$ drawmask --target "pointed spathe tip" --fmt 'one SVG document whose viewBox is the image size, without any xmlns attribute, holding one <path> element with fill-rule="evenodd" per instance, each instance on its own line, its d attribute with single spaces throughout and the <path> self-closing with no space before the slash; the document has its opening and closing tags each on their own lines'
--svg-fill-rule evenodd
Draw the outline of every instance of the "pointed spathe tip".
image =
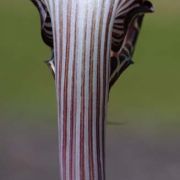
<svg viewBox="0 0 180 180">
<path fill-rule="evenodd" d="M 150 1 L 146 0 L 147 1 L 144 1 L 143 5 L 146 9 L 146 12 L 152 13 L 156 10 L 155 9 L 153 5 Z"/>
</svg>

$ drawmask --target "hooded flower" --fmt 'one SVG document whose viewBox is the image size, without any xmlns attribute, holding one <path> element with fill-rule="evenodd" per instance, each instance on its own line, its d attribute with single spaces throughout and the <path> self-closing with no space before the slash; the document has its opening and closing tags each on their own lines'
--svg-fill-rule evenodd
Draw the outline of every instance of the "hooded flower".
<svg viewBox="0 0 180 180">
<path fill-rule="evenodd" d="M 128 66 L 133 63 L 132 58 L 135 48 L 136 43 L 141 27 L 145 13 L 149 13 L 153 12 L 153 5 L 147 0 L 119 0 L 119 1 L 114 19 L 114 22 L 112 30 L 111 54 L 110 63 L 110 72 L 109 85 L 110 89 L 113 85 Z M 41 31 L 42 37 L 45 43 L 51 48 L 53 53 L 53 36 L 51 18 L 49 14 L 48 10 L 43 0 L 31 0 L 37 8 L 40 14 L 41 20 Z M 55 65 L 54 60 L 52 54 L 52 59 L 46 61 L 51 70 L 55 75 Z"/>
</svg>

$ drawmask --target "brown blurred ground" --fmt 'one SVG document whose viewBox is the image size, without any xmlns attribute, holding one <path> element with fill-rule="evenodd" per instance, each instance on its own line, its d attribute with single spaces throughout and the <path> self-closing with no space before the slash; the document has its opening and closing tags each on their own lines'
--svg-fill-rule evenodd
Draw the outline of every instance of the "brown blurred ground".
<svg viewBox="0 0 180 180">
<path fill-rule="evenodd" d="M 107 141 L 106 145 L 107 149 L 107 157 L 106 161 L 107 169 L 107 180 L 180 180 L 180 140 L 175 136 L 163 135 L 163 139 L 159 134 L 148 133 L 144 134 L 144 132 L 125 125 L 121 125 L 119 126 L 108 126 L 107 131 Z M 35 126 L 30 128 L 26 126 L 18 127 L 15 124 L 6 129 L 1 125 L 1 134 L 3 131 L 3 135 L 0 140 L 1 142 L 0 147 L 1 151 L 0 162 L 0 180 L 58 180 L 58 163 L 57 159 L 58 151 L 56 127 L 40 127 Z"/>
</svg>

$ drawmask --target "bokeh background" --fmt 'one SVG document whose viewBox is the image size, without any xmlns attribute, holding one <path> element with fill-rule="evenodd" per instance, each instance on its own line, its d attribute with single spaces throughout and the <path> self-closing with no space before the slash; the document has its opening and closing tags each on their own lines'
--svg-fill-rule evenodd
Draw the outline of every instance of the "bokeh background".
<svg viewBox="0 0 180 180">
<path fill-rule="evenodd" d="M 134 57 L 135 64 L 126 71 L 111 91 L 107 127 L 107 180 L 180 180 L 180 54 L 180 0 L 154 0 L 156 12 L 146 16 Z M 0 48 L 0 180 L 58 180 L 58 156 L 57 133 L 56 107 L 54 81 L 43 61 L 50 57 L 50 51 L 43 43 L 40 36 L 40 26 L 38 13 L 30 1 L 20 0 L 0 0 Z"/>
</svg>

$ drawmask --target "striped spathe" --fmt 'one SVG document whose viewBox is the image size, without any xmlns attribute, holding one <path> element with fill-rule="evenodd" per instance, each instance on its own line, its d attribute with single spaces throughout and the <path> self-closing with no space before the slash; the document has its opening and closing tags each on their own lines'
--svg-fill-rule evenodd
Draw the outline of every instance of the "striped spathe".
<svg viewBox="0 0 180 180">
<path fill-rule="evenodd" d="M 58 112 L 59 146 L 60 170 L 60 176 L 61 180 L 105 180 L 105 123 L 107 115 L 107 109 L 109 89 L 119 77 L 122 72 L 132 63 L 131 59 L 142 22 L 144 12 L 152 12 L 152 6 L 149 1 L 141 0 L 32 0 L 39 10 L 41 17 L 41 28 L 43 40 L 52 50 L 53 57 L 49 62 L 49 66 L 53 71 L 55 78 Z"/>
</svg>

